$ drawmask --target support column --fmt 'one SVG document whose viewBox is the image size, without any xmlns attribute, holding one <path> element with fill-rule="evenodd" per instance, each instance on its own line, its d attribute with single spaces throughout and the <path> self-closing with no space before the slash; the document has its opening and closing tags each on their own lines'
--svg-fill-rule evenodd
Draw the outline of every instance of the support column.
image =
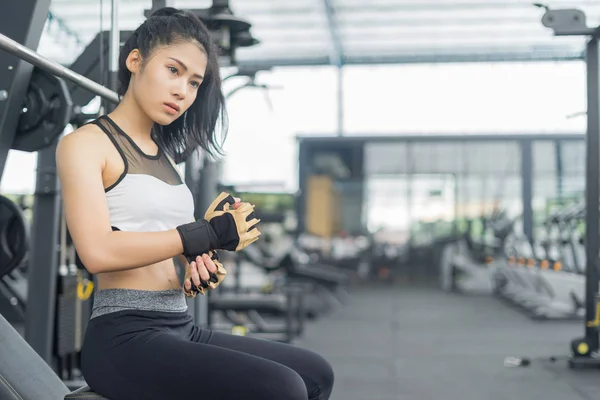
<svg viewBox="0 0 600 400">
<path fill-rule="evenodd" d="M 600 112 L 599 63 L 598 40 L 595 36 L 588 40 L 586 51 L 587 73 L 587 119 L 586 152 L 586 232 L 585 240 L 586 254 L 586 319 L 585 338 L 592 352 L 599 349 L 599 338 L 596 326 L 589 326 L 596 318 L 596 297 L 598 296 L 599 284 L 598 262 L 599 252 L 600 228 L 599 224 L 600 214 L 599 206 L 600 192 Z"/>
<path fill-rule="evenodd" d="M 58 177 L 56 169 L 55 153 L 58 140 L 53 145 L 38 152 L 36 184 L 31 235 L 31 249 L 28 265 L 28 291 L 30 300 L 27 304 L 25 330 L 25 339 L 38 354 L 50 365 L 52 364 L 53 342 L 54 344 L 58 269 L 57 247 L 59 242 L 59 224 L 61 215 Z"/>
<path fill-rule="evenodd" d="M 120 46 L 120 31 L 118 18 L 119 0 L 111 0 L 111 24 L 109 48 L 109 88 L 117 93 L 118 87 L 118 77 Z M 110 105 L 114 108 L 116 105 Z"/>
<path fill-rule="evenodd" d="M 564 195 L 564 171 L 562 159 L 562 141 L 558 139 L 555 143 L 555 148 L 556 170 L 556 196 L 559 200 L 559 204 L 562 204 Z"/>
<path fill-rule="evenodd" d="M 523 140 L 521 143 L 521 162 L 522 184 L 522 204 L 523 230 L 524 234 L 528 239 L 530 243 L 533 243 L 533 212 L 532 208 L 533 182 L 533 159 L 532 142 L 529 140 Z"/>
<path fill-rule="evenodd" d="M 187 183 L 194 196 L 195 210 L 195 219 L 203 218 L 205 211 L 217 195 L 218 175 L 217 163 L 214 162 L 207 157 L 202 157 L 197 154 L 193 154 L 186 162 L 186 169 L 185 174 Z M 208 321 L 208 296 L 197 296 L 193 299 L 188 299 L 189 312 L 194 318 L 195 324 L 203 328 L 207 327 Z"/>
</svg>

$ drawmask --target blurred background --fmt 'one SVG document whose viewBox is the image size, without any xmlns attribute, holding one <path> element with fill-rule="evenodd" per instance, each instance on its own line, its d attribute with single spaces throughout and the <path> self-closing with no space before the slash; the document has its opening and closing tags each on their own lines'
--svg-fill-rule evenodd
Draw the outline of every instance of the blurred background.
<svg viewBox="0 0 600 400">
<path fill-rule="evenodd" d="M 535 221 L 540 222 L 554 201 L 581 195 L 583 188 L 585 107 L 585 37 L 556 37 L 539 22 L 545 10 L 526 1 L 369 1 L 309 1 L 290 2 L 262 1 L 229 1 L 231 10 L 252 23 L 251 35 L 261 42 L 236 51 L 236 65 L 250 69 L 250 77 L 243 73 L 225 81 L 225 92 L 233 91 L 227 104 L 231 128 L 225 145 L 226 157 L 219 162 L 219 183 L 240 188 L 240 192 L 266 192 L 288 211 L 302 232 L 324 237 L 378 233 L 401 243 L 419 243 L 466 229 L 465 221 L 502 207 L 514 218 L 522 213 L 522 201 L 531 202 Z M 38 49 L 42 56 L 69 66 L 102 29 L 110 29 L 110 1 L 52 1 Z M 32 194 L 36 175 L 22 172 L 33 170 L 37 154 L 11 151 L 0 186 L 2 193 Z M 328 228 L 309 225 L 311 187 L 327 176 L 331 184 L 330 192 L 335 196 L 339 219 Z M 119 5 L 118 22 L 121 30 L 135 29 L 143 20 L 148 1 L 127 1 Z M 523 199 L 522 141 L 531 146 L 533 169 L 531 199 Z M 595 1 L 552 2 L 552 7 L 575 5 L 586 11 L 591 26 L 598 22 L 600 7 Z M 211 1 L 173 1 L 174 6 L 184 8 L 209 8 Z M 224 65 L 222 77 L 236 75 L 238 67 Z M 95 98 L 87 108 L 92 109 L 100 103 Z"/>
<path fill-rule="evenodd" d="M 144 21 L 147 11 L 167 5 L 195 11 L 211 24 L 215 40 L 222 47 L 221 70 L 230 124 L 223 158 L 211 159 L 202 154 L 178 164 L 201 209 L 222 189 L 256 205 L 262 224 L 263 238 L 242 254 L 225 256 L 232 273 L 228 282 L 216 294 L 189 304 L 198 324 L 239 334 L 267 337 L 307 346 L 328 355 L 340 373 L 339 399 L 453 398 L 535 398 L 554 399 L 598 394 L 600 387 L 586 379 L 584 390 L 567 377 L 564 386 L 540 389 L 553 375 L 545 370 L 523 386 L 507 389 L 514 376 L 506 376 L 486 363 L 519 351 L 538 358 L 569 351 L 575 357 L 594 358 L 599 347 L 595 314 L 598 275 L 587 274 L 586 254 L 597 254 L 597 245 L 586 253 L 586 144 L 588 97 L 598 78 L 589 85 L 589 58 L 586 48 L 591 33 L 561 36 L 541 22 L 546 13 L 555 9 L 582 10 L 570 24 L 600 26 L 600 1 L 570 0 L 534 3 L 524 0 L 257 0 L 169 1 L 51 0 L 35 50 L 44 57 L 109 87 L 109 30 L 120 30 L 121 42 Z M 40 152 L 12 147 L 7 156 L 0 182 L 0 193 L 19 206 L 28 224 L 35 224 L 35 208 L 40 202 Z M 26 334 L 27 312 L 25 310 L 29 255 L 3 281 L 0 310 L 38 351 L 45 346 Z M 428 352 L 431 362 L 412 369 L 388 350 L 434 345 L 434 332 L 455 323 L 465 329 L 452 342 Z M 449 359 L 434 359 L 434 354 L 459 357 L 471 354 L 474 342 L 482 359 L 463 359 L 470 370 L 452 377 L 456 389 L 435 385 L 423 376 L 439 364 L 438 378 L 455 366 Z M 73 389 L 85 383 L 75 364 L 65 364 L 65 353 L 76 358 L 79 350 L 74 344 L 62 353 L 42 356 Z M 78 96 L 76 104 L 89 118 L 102 113 L 104 105 L 97 95 Z M 72 288 L 94 280 L 79 263 Z M 356 359 L 349 360 L 347 347 L 355 348 L 381 349 L 380 359 L 357 349 Z M 377 376 L 360 375 L 355 368 L 386 364 Z M 57 293 L 84 304 L 90 297 L 73 296 L 64 286 Z M 256 295 L 276 297 L 274 306 L 254 303 Z M 344 336 L 356 328 L 363 332 L 364 344 Z M 290 302 L 290 292 L 307 302 L 301 311 Z M 82 124 L 81 120 L 69 122 L 61 134 L 67 134 Z M 281 323 L 285 317 L 285 328 L 268 328 L 265 319 Z M 472 391 L 458 390 L 459 383 L 474 380 Z M 504 360 L 504 366 L 521 366 L 521 358 Z M 508 341 L 513 332 L 533 340 Z M 244 21 L 240 31 L 233 29 L 236 18 Z M 586 278 L 597 285 L 586 292 Z M 26 7 L 6 2 L 4 9 Z M 43 332 L 55 332 L 47 320 Z"/>
</svg>

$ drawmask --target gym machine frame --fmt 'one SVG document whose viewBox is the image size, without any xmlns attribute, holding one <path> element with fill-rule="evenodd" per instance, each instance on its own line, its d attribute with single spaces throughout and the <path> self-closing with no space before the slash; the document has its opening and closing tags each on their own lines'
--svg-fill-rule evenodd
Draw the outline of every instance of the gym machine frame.
<svg viewBox="0 0 600 400">
<path fill-rule="evenodd" d="M 548 7 L 541 6 L 546 9 L 541 21 L 544 26 L 553 30 L 555 36 L 587 36 L 586 52 L 587 92 L 586 170 L 586 192 L 585 196 L 586 220 L 585 242 L 586 256 L 586 265 L 585 334 L 583 338 L 576 338 L 571 342 L 572 352 L 572 358 L 568 361 L 571 368 L 582 366 L 600 366 L 599 352 L 600 348 L 599 328 L 600 324 L 599 283 L 600 275 L 599 270 L 600 210 L 598 206 L 600 199 L 600 70 L 599 49 L 600 27 L 589 28 L 586 23 L 586 16 L 583 11 L 575 9 L 566 9 L 552 10 Z"/>
<path fill-rule="evenodd" d="M 64 78 L 112 102 L 119 102 L 117 94 L 89 79 L 38 55 L 33 49 L 37 48 L 49 7 L 49 1 L 29 0 L 17 7 L 17 13 L 10 13 L 3 17 L 2 32 L 14 38 L 0 34 L 0 48 L 6 52 L 2 56 L 0 65 L 6 73 L 0 74 L 0 128 L 0 176 L 2 175 L 8 151 L 13 147 L 24 99 L 34 71 L 34 66 L 55 76 L 59 79 Z M 35 295 L 36 301 L 30 301 L 27 308 L 25 323 L 25 337 L 33 349 L 50 365 L 54 367 L 53 347 L 56 306 L 58 258 L 54 256 L 58 239 L 60 211 L 59 186 L 55 165 L 56 140 L 38 152 L 35 193 L 36 201 L 33 218 L 34 224 L 31 230 L 31 249 L 29 260 L 28 278 L 31 298 Z"/>
<path fill-rule="evenodd" d="M 55 152 L 58 141 L 38 152 L 37 174 L 35 191 L 36 201 L 34 209 L 31 243 L 30 267 L 28 274 L 30 292 L 43 301 L 29 301 L 26 314 L 25 338 L 33 348 L 49 365 L 53 366 L 53 358 L 52 354 L 54 317 L 56 312 L 56 306 L 53 300 L 56 296 L 58 262 L 57 258 L 49 255 L 55 254 L 58 241 L 58 228 L 61 214 L 60 209 L 59 184 L 56 169 Z M 119 98 L 116 93 L 81 75 L 80 75 L 61 65 L 41 57 L 35 52 L 0 33 L 0 48 L 37 67 L 48 71 L 57 77 L 66 79 L 113 103 L 119 103 Z"/>
</svg>

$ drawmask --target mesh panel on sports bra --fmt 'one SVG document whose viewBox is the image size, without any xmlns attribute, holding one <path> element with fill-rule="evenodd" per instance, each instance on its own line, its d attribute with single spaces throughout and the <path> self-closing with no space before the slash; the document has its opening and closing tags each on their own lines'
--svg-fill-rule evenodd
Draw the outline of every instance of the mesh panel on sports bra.
<svg viewBox="0 0 600 400">
<path fill-rule="evenodd" d="M 131 138 L 113 121 L 107 116 L 102 116 L 95 121 L 95 124 L 99 126 L 109 137 L 121 155 L 125 163 L 125 170 L 123 175 L 130 174 L 143 174 L 152 176 L 170 185 L 178 185 L 183 183 L 182 178 L 161 148 L 159 147 L 157 155 L 151 155 L 145 154 Z"/>
</svg>

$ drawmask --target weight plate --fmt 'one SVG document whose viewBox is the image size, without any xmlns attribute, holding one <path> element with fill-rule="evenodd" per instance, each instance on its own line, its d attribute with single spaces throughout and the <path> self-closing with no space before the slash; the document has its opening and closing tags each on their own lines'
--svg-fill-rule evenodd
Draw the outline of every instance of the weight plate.
<svg viewBox="0 0 600 400">
<path fill-rule="evenodd" d="M 16 135 L 11 148 L 27 152 L 36 152 L 48 146 L 60 136 L 71 119 L 73 108 L 73 104 L 66 83 L 61 79 L 35 66 L 33 71 L 23 106 L 23 111 L 19 119 Z"/>
<path fill-rule="evenodd" d="M 29 229 L 25 218 L 23 212 L 20 207 L 5 196 L 0 195 L 0 277 L 9 273 L 19 266 L 25 260 L 29 247 Z"/>
</svg>

